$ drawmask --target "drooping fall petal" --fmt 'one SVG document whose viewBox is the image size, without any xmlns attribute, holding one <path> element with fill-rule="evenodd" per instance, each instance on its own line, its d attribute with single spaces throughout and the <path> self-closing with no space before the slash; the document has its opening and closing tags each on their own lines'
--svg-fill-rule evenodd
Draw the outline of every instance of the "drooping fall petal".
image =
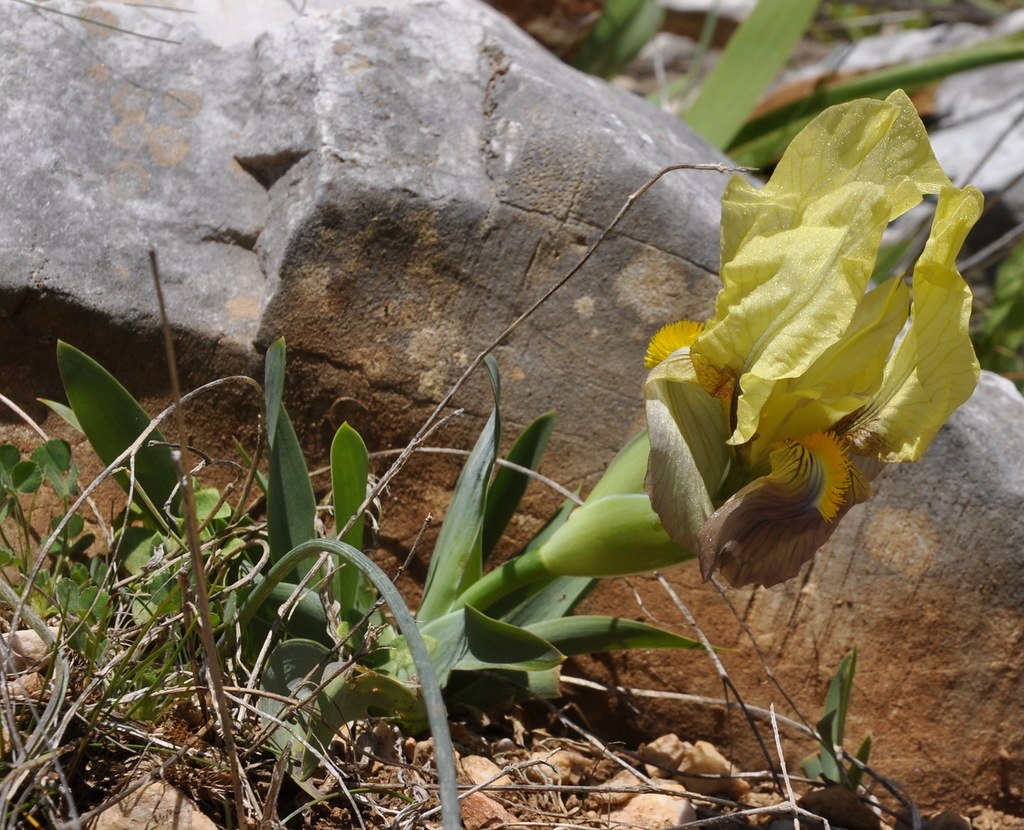
<svg viewBox="0 0 1024 830">
<path fill-rule="evenodd" d="M 708 580 L 717 567 L 733 588 L 753 583 L 768 587 L 792 578 L 834 532 L 840 519 L 856 504 L 870 497 L 870 484 L 858 468 L 846 459 L 839 460 L 834 447 L 788 442 L 771 454 L 772 471 L 741 489 L 709 518 L 698 534 L 698 553 L 703 579 Z"/>
<path fill-rule="evenodd" d="M 696 550 L 696 531 L 714 510 L 712 501 L 729 466 L 731 453 L 726 443 L 728 432 L 722 403 L 710 397 L 697 382 L 689 355 L 683 350 L 663 360 L 649 375 L 645 385 L 648 430 L 651 449 L 646 486 L 653 506 L 669 535 L 689 550 Z"/>
</svg>

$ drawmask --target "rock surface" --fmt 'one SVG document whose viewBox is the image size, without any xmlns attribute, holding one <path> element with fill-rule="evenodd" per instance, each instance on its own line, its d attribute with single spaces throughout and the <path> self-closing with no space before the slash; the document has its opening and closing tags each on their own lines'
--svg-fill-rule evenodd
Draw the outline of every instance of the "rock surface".
<svg viewBox="0 0 1024 830">
<path fill-rule="evenodd" d="M 723 160 L 679 122 L 636 98 L 564 67 L 489 7 L 456 0 L 375 7 L 356 3 L 273 28 L 257 41 L 218 46 L 178 14 L 120 5 L 89 5 L 90 24 L 11 2 L 0 7 L 0 107 L 5 174 L 0 183 L 0 364 L 3 392 L 41 418 L 35 397 L 61 397 L 52 350 L 58 336 L 95 355 L 142 398 L 165 401 L 167 385 L 147 256 L 155 248 L 189 386 L 240 370 L 260 376 L 260 352 L 278 335 L 289 339 L 289 406 L 310 448 L 348 418 L 377 450 L 402 444 L 473 356 L 578 260 L 630 194 L 666 164 Z M 813 723 L 832 672 L 848 647 L 860 646 L 860 669 L 847 735 L 875 734 L 875 765 L 923 799 L 949 807 L 950 795 L 1008 804 L 1024 772 L 1024 715 L 1019 704 L 1024 573 L 1020 506 L 1024 500 L 1024 401 L 988 376 L 920 463 L 887 471 L 872 500 L 850 514 L 801 580 L 774 590 L 730 593 L 782 683 Z M 683 171 L 657 183 L 583 271 L 498 351 L 505 381 L 503 414 L 512 427 L 553 406 L 561 415 L 550 468 L 569 484 L 592 480 L 617 448 L 642 425 L 641 360 L 650 332 L 671 319 L 708 316 L 716 291 L 720 174 Z M 671 573 L 715 643 L 735 650 L 721 655 L 749 703 L 777 700 L 736 622 L 691 566 Z M 720 695 L 718 680 L 701 654 L 617 655 L 606 674 L 617 682 Z M 644 703 L 647 736 L 693 724 L 724 749 L 743 732 L 738 720 L 728 732 L 715 712 Z M 206 419 L 228 433 L 253 420 L 253 406 L 224 395 L 207 404 Z M 414 502 L 409 534 L 448 490 L 428 466 L 422 486 L 435 503 Z M 617 580 L 594 600 L 623 615 L 636 608 Z M 676 614 L 652 580 L 635 579 L 662 622 Z M 478 415 L 490 408 L 479 385 L 456 401 Z M 737 746 L 744 770 L 763 766 L 751 743 Z M 130 37 L 94 22 L 179 41 L 173 44 Z M 78 13 L 81 6 L 62 0 L 48 7 Z M 599 719 L 609 729 L 630 719 Z"/>
<path fill-rule="evenodd" d="M 565 67 L 491 8 L 467 1 L 378 7 L 356 4 L 271 29 L 253 45 L 216 46 L 179 15 L 117 5 L 88 7 L 97 20 L 179 44 L 148 41 L 16 4 L 4 6 L 0 74 L 5 110 L 4 156 L 13 160 L 0 186 L 0 333 L 8 392 L 27 406 L 37 396 L 60 397 L 51 348 L 58 336 L 93 354 L 141 396 L 163 396 L 166 386 L 147 251 L 156 249 L 184 373 L 192 385 L 235 370 L 259 374 L 261 350 L 280 335 L 288 337 L 294 420 L 329 433 L 347 417 L 375 450 L 404 442 L 473 356 L 574 264 L 635 189 L 666 164 L 722 160 L 674 118 L 621 91 Z M 642 421 L 638 400 L 643 350 L 650 332 L 670 317 L 707 314 L 716 291 L 718 198 L 726 178 L 717 172 L 675 172 L 650 190 L 585 270 L 500 349 L 508 424 L 521 423 L 554 406 L 560 413 L 559 475 L 570 480 L 592 477 Z M 483 414 L 490 406 L 478 389 L 457 402 Z"/>
<path fill-rule="evenodd" d="M 921 804 L 949 808 L 952 792 L 962 805 L 994 802 L 1012 812 L 1024 777 L 1024 711 L 1020 706 L 1021 648 L 1024 625 L 1024 525 L 1019 514 L 1024 497 L 1024 399 L 1009 382 L 985 372 L 976 393 L 944 427 L 923 459 L 913 464 L 889 466 L 875 482 L 874 497 L 845 516 L 832 539 L 797 579 L 772 589 L 726 590 L 736 617 L 711 585 L 702 585 L 695 563 L 682 564 L 666 574 L 713 643 L 728 650 L 719 655 L 745 703 L 766 708 L 773 702 L 780 716 L 794 716 L 783 695 L 772 685 L 740 622 L 749 627 L 775 677 L 811 725 L 819 720 L 830 678 L 843 655 L 857 645 L 858 665 L 846 732 L 847 750 L 854 751 L 866 733 L 873 734 L 872 767 L 903 786 Z M 724 689 L 706 656 L 696 653 L 628 655 L 603 668 L 597 660 L 586 667 L 619 685 L 721 697 Z M 645 698 L 637 726 L 646 731 L 681 722 L 701 723 L 689 738 L 706 737 L 725 749 L 732 744 L 743 769 L 763 769 L 767 765 L 739 712 L 727 717 L 719 707 L 681 703 L 652 704 Z M 682 617 L 653 578 L 632 579 L 648 610 L 662 623 Z M 586 610 L 627 612 L 634 601 L 626 586 L 609 584 L 593 597 Z M 788 761 L 791 773 L 815 747 L 807 742 L 794 745 Z M 771 724 L 760 722 L 767 745 L 772 746 Z"/>
<path fill-rule="evenodd" d="M 163 782 L 157 781 L 148 784 L 98 815 L 88 826 L 90 830 L 132 830 L 145 827 L 163 827 L 178 830 L 216 830 L 217 825 L 179 790 Z"/>
</svg>

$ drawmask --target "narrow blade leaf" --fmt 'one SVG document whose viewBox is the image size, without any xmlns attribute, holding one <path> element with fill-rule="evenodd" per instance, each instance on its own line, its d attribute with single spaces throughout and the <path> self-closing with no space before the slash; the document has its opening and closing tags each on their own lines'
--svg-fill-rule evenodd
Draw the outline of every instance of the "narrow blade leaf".
<svg viewBox="0 0 1024 830">
<path fill-rule="evenodd" d="M 103 463 L 109 465 L 134 443 L 150 425 L 151 419 L 134 398 L 116 379 L 94 360 L 67 343 L 60 341 L 57 347 L 58 366 L 71 408 L 84 434 Z M 143 446 L 135 456 L 136 487 L 144 491 L 159 511 L 167 501 L 177 484 L 177 473 L 168 448 L 161 446 Z M 128 493 L 129 483 L 127 475 L 119 474 L 114 478 Z M 159 430 L 155 429 L 149 435 L 150 441 L 161 442 L 165 440 Z M 136 494 L 135 503 L 149 515 L 149 509 L 144 499 Z"/>
<path fill-rule="evenodd" d="M 334 511 L 336 527 L 339 531 L 350 521 L 365 499 L 369 472 L 369 459 L 367 449 L 359 433 L 346 422 L 337 431 L 331 445 L 330 462 Z M 339 603 L 342 616 L 352 624 L 373 604 L 375 595 L 365 577 L 356 569 L 349 567 L 337 569 L 332 579 L 334 599 Z M 356 549 L 363 550 L 365 516 L 359 516 L 345 534 L 339 538 Z"/>
<path fill-rule="evenodd" d="M 428 621 L 443 616 L 453 607 L 454 601 L 463 588 L 477 581 L 482 573 L 481 540 L 487 494 L 487 487 L 496 458 L 500 434 L 500 388 L 495 360 L 489 356 L 484 360 L 494 391 L 495 407 L 459 477 L 432 556 L 420 605 L 416 615 L 419 620 Z"/>
<path fill-rule="evenodd" d="M 267 502 L 267 528 L 272 560 L 276 562 L 297 545 L 315 537 L 315 498 L 299 442 L 283 404 L 285 361 L 285 341 L 281 339 L 273 344 L 267 353 L 265 371 L 265 397 L 269 462 Z"/>
<path fill-rule="evenodd" d="M 501 465 L 497 471 L 487 493 L 481 550 L 482 557 L 485 562 L 493 551 L 516 511 L 529 484 L 529 476 Z M 555 413 L 549 412 L 537 418 L 523 430 L 506 456 L 507 460 L 520 466 L 533 470 L 537 469 L 554 427 Z"/>
</svg>

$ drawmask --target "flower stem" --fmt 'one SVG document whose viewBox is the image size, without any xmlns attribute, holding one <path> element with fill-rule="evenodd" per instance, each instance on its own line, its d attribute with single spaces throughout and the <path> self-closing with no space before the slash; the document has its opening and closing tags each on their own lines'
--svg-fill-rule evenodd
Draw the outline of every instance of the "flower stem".
<svg viewBox="0 0 1024 830">
<path fill-rule="evenodd" d="M 453 610 L 469 605 L 479 611 L 484 611 L 496 602 L 515 590 L 532 582 L 549 579 L 552 575 L 544 565 L 539 555 L 539 547 L 514 558 L 484 575 L 456 598 Z"/>
</svg>

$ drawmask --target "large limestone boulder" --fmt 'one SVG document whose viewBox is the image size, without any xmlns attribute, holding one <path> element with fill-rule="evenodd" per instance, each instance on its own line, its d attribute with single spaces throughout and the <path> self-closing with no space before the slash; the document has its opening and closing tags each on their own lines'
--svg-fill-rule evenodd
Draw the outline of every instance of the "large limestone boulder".
<svg viewBox="0 0 1024 830">
<path fill-rule="evenodd" d="M 356 4 L 273 28 L 252 44 L 218 47 L 178 16 L 116 5 L 88 7 L 90 19 L 178 43 L 145 40 L 11 3 L 3 8 L 4 157 L 11 160 L 0 188 L 0 304 L 9 384 L 22 400 L 56 395 L 51 343 L 60 336 L 93 353 L 117 371 L 143 375 L 141 393 L 158 395 L 165 384 L 147 251 L 157 250 L 172 322 L 184 341 L 183 366 L 193 383 L 234 368 L 258 372 L 258 356 L 273 338 L 288 337 L 295 419 L 307 425 L 350 418 L 376 449 L 405 440 L 471 359 L 578 259 L 635 189 L 666 164 L 722 160 L 677 120 L 636 98 L 567 68 L 487 5 L 453 2 L 401 4 L 387 8 Z M 554 407 L 561 412 L 560 474 L 570 480 L 592 476 L 639 424 L 639 364 L 649 332 L 674 313 L 707 314 L 716 289 L 718 199 L 725 177 L 711 171 L 670 175 L 649 192 L 581 274 L 499 351 L 511 425 Z M 479 414 L 489 407 L 479 388 L 458 402 Z"/>
</svg>

